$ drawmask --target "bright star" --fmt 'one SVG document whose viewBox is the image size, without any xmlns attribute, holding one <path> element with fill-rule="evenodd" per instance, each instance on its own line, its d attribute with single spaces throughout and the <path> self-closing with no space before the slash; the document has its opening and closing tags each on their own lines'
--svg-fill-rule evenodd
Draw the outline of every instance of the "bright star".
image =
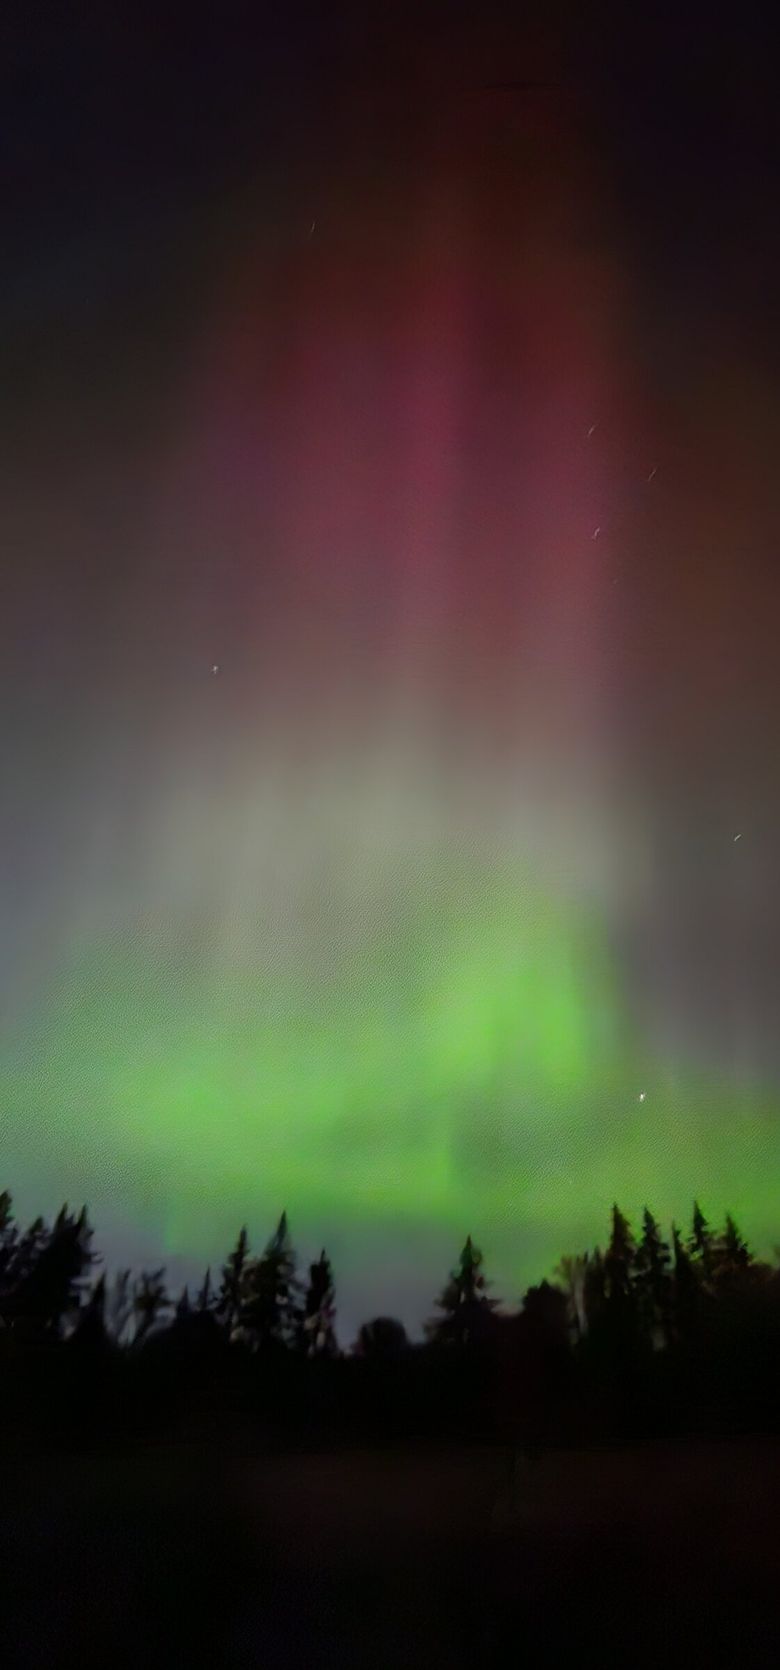
<svg viewBox="0 0 780 1670">
<path fill-rule="evenodd" d="M 643 1103 L 646 1098 L 646 1092 L 642 1091 L 639 1095 L 639 1101 Z"/>
</svg>

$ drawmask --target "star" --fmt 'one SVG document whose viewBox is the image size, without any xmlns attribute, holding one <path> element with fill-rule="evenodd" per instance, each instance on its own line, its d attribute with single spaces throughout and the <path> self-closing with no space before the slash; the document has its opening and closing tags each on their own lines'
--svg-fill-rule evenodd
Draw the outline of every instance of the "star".
<svg viewBox="0 0 780 1670">
<path fill-rule="evenodd" d="M 639 1095 L 639 1100 L 641 1104 L 646 1098 L 646 1092 L 642 1091 Z"/>
<path fill-rule="evenodd" d="M 213 664 L 211 667 L 211 674 L 214 675 L 218 674 L 220 670 L 219 664 Z"/>
</svg>

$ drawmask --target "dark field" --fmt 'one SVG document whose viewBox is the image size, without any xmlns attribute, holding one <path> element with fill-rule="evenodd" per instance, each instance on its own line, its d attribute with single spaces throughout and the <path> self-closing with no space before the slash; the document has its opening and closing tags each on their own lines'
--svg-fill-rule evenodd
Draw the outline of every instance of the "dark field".
<svg viewBox="0 0 780 1670">
<path fill-rule="evenodd" d="M 20 1455 L 3 1461 L 0 1560 L 4 1667 L 221 1664 L 227 1666 L 472 1666 L 503 1662 L 563 1663 L 597 1654 L 599 1663 L 768 1665 L 780 1663 L 780 1442 L 764 1440 L 636 1447 L 620 1451 L 550 1452 L 530 1458 L 495 1449 L 393 1449 L 265 1456 L 236 1436 L 231 1447 L 200 1434 L 185 1442 L 109 1455 Z"/>
</svg>

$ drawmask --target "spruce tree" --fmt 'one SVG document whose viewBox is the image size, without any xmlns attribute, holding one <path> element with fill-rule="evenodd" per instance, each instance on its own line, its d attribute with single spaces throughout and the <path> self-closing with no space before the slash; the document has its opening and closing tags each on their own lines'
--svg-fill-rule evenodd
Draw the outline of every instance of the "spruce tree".
<svg viewBox="0 0 780 1670">
<path fill-rule="evenodd" d="M 228 1340 L 232 1340 L 237 1328 L 241 1305 L 241 1299 L 244 1276 L 249 1256 L 249 1241 L 246 1227 L 242 1227 L 235 1246 L 222 1269 L 220 1286 L 216 1304 L 216 1315 L 225 1330 Z"/>
<path fill-rule="evenodd" d="M 8 1191 L 1 1191 L 0 1196 L 0 1284 L 2 1284 L 5 1274 L 13 1254 L 17 1238 L 17 1229 L 14 1221 L 12 1197 Z"/>
<path fill-rule="evenodd" d="M 111 1339 L 118 1345 L 123 1344 L 134 1309 L 134 1289 L 131 1285 L 131 1269 L 117 1270 L 111 1289 L 106 1295 L 105 1313 L 107 1330 Z"/>
<path fill-rule="evenodd" d="M 753 1264 L 753 1257 L 732 1216 L 727 1213 L 724 1231 L 715 1243 L 713 1259 L 715 1280 L 720 1288 L 731 1288 L 739 1284 Z"/>
<path fill-rule="evenodd" d="M 10 1268 L 13 1279 L 13 1289 L 6 1302 L 16 1323 L 21 1323 L 45 1334 L 59 1337 L 66 1317 L 76 1314 L 81 1302 L 86 1271 L 97 1260 L 90 1247 L 93 1232 L 88 1223 L 85 1206 L 77 1217 L 68 1213 L 67 1206 L 62 1206 L 51 1232 L 47 1232 L 42 1219 L 37 1219 L 18 1244 Z"/>
<path fill-rule="evenodd" d="M 473 1243 L 470 1234 L 460 1255 L 458 1267 L 451 1272 L 449 1280 L 436 1304 L 443 1314 L 426 1325 L 426 1334 L 430 1343 L 439 1346 L 462 1349 L 481 1344 L 490 1334 L 498 1301 L 487 1295 L 488 1284 L 482 1270 L 483 1254 Z"/>
<path fill-rule="evenodd" d="M 214 1297 L 212 1293 L 211 1276 L 210 1265 L 206 1271 L 204 1280 L 202 1285 L 198 1292 L 196 1299 L 196 1311 L 201 1314 L 209 1312 L 212 1308 L 214 1303 Z"/>
<path fill-rule="evenodd" d="M 92 1289 L 85 1303 L 81 1308 L 69 1342 L 73 1348 L 88 1351 L 106 1351 L 110 1344 L 106 1321 L 106 1279 L 104 1271 Z"/>
<path fill-rule="evenodd" d="M 643 1227 L 634 1262 L 635 1273 L 634 1280 L 639 1320 L 642 1331 L 649 1343 L 656 1349 L 668 1341 L 670 1316 L 671 1282 L 669 1271 L 670 1251 L 651 1212 L 645 1207 L 643 1215 Z"/>
<path fill-rule="evenodd" d="M 141 1346 L 170 1308 L 171 1303 L 166 1288 L 164 1267 L 152 1272 L 142 1272 L 140 1279 L 134 1284 L 133 1301 L 133 1311 L 136 1318 L 136 1328 L 133 1340 L 133 1346 Z"/>
<path fill-rule="evenodd" d="M 683 1340 L 690 1336 L 696 1325 L 699 1308 L 699 1286 L 696 1268 L 677 1226 L 672 1224 L 673 1257 L 673 1291 L 672 1306 L 673 1330 L 678 1340 Z"/>
<path fill-rule="evenodd" d="M 335 1291 L 331 1265 L 323 1248 L 317 1262 L 311 1264 L 309 1270 L 309 1281 L 304 1301 L 301 1329 L 301 1348 L 308 1357 L 335 1356 L 338 1351 L 334 1328 L 335 1316 Z"/>
<path fill-rule="evenodd" d="M 587 1334 L 598 1332 L 603 1320 L 606 1302 L 606 1282 L 604 1258 L 598 1245 L 592 1254 L 585 1254 L 585 1268 L 583 1282 L 583 1305 Z"/>
<path fill-rule="evenodd" d="M 629 1222 L 615 1203 L 612 1207 L 610 1240 L 604 1258 L 605 1294 L 608 1304 L 616 1309 L 627 1310 L 631 1305 L 633 1289 L 632 1282 L 635 1253 L 635 1243 Z"/>
<path fill-rule="evenodd" d="M 560 1261 L 554 1272 L 556 1279 L 566 1296 L 570 1336 L 576 1345 L 580 1342 L 587 1328 L 584 1298 L 585 1279 L 588 1265 L 588 1254 L 582 1255 L 565 1255 Z"/>
<path fill-rule="evenodd" d="M 689 1239 L 689 1251 L 698 1274 L 704 1287 L 708 1287 L 713 1278 L 715 1259 L 715 1238 L 697 1200 L 694 1204 L 691 1233 Z"/>
<path fill-rule="evenodd" d="M 248 1262 L 243 1274 L 239 1318 L 242 1335 L 247 1338 L 252 1348 L 257 1350 L 272 1346 L 289 1346 L 294 1344 L 300 1325 L 299 1285 L 295 1275 L 296 1261 L 289 1235 L 286 1212 L 283 1212 L 276 1230 L 261 1256 Z"/>
</svg>

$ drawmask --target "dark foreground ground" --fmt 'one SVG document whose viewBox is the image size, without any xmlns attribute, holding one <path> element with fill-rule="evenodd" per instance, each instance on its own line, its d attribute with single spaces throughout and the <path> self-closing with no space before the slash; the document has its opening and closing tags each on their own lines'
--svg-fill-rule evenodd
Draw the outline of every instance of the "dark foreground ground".
<svg viewBox="0 0 780 1670">
<path fill-rule="evenodd" d="M 780 1441 L 767 1440 L 651 1445 L 618 1451 L 548 1452 L 532 1460 L 495 1449 L 403 1449 L 264 1456 L 235 1434 L 230 1447 L 202 1435 L 185 1442 L 107 1455 L 16 1454 L 0 1467 L 0 1661 L 4 1667 L 195 1665 L 404 1667 L 591 1662 L 614 1664 L 776 1666 L 780 1663 Z"/>
</svg>

